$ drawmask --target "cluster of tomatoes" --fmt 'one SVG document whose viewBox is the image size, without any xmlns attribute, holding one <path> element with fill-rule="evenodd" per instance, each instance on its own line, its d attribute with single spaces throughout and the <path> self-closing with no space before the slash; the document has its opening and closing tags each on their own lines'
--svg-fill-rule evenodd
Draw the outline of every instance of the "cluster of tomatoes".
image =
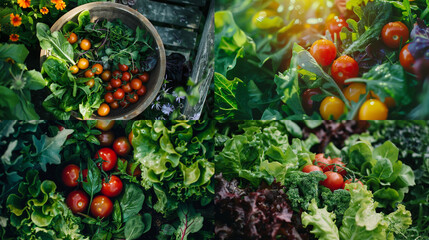
<svg viewBox="0 0 429 240">
<path fill-rule="evenodd" d="M 98 115 L 103 116 L 107 116 L 110 112 L 111 109 L 116 109 L 120 106 L 124 108 L 128 107 L 130 104 L 135 103 L 139 100 L 139 96 L 145 95 L 147 90 L 144 84 L 148 82 L 150 77 L 148 72 L 139 73 L 139 70 L 135 67 L 129 71 L 129 66 L 124 64 L 118 64 L 117 70 L 112 71 L 103 69 L 103 67 L 100 63 L 96 63 L 90 68 L 88 59 L 84 58 L 79 58 L 77 65 L 70 66 L 71 73 L 78 76 L 83 76 L 90 79 L 85 84 L 91 88 L 95 85 L 95 76 L 98 75 L 105 83 L 105 89 L 107 92 L 104 96 L 105 103 L 101 104 L 97 111 Z M 79 45 L 82 51 L 87 51 L 91 49 L 91 41 L 87 39 L 82 39 Z M 74 33 L 69 33 L 67 40 L 71 45 L 79 41 L 78 36 Z"/>
<path fill-rule="evenodd" d="M 328 188 L 332 191 L 339 189 L 344 189 L 345 185 L 350 183 L 354 183 L 356 182 L 362 185 L 364 184 L 356 178 L 351 178 L 344 181 L 344 177 L 347 175 L 347 171 L 344 169 L 346 166 L 341 160 L 341 158 L 336 158 L 332 159 L 329 157 L 325 158 L 323 153 L 321 153 L 316 155 L 313 161 L 313 165 L 307 165 L 303 167 L 302 171 L 307 173 L 315 171 L 319 171 L 324 173 L 327 178 L 323 181 L 320 182 L 320 184 Z"/>
<path fill-rule="evenodd" d="M 98 218 L 104 218 L 110 216 L 113 210 L 113 204 L 111 199 L 120 195 L 123 189 L 123 184 L 120 178 L 113 174 L 118 170 L 117 167 L 118 156 L 125 157 L 131 152 L 131 145 L 129 141 L 130 137 L 132 140 L 132 133 L 129 134 L 129 137 L 119 137 L 115 139 L 114 134 L 109 131 L 113 126 L 114 122 L 113 121 L 106 124 L 102 122 L 96 126 L 106 129 L 96 138 L 101 139 L 100 144 L 103 148 L 99 149 L 93 159 L 102 159 L 102 163 L 97 164 L 98 168 L 106 173 L 114 173 L 103 179 L 100 194 L 94 197 L 91 203 L 88 194 L 84 191 L 79 189 L 71 191 L 66 198 L 66 203 L 73 213 L 79 213 L 84 212 L 89 206 L 92 216 Z M 70 188 L 79 188 L 79 182 L 88 182 L 88 169 L 81 170 L 80 167 L 74 164 L 68 164 L 62 171 L 61 178 L 64 185 Z M 133 175 L 137 176 L 142 173 L 137 166 Z M 124 163 L 125 159 L 118 158 Z M 80 173 L 83 178 L 79 179 Z"/>
<path fill-rule="evenodd" d="M 328 68 L 330 65 L 330 72 L 337 85 L 342 88 L 345 98 L 349 101 L 358 102 L 360 96 L 366 94 L 366 85 L 362 83 L 344 83 L 348 79 L 358 77 L 359 73 L 359 65 L 351 56 L 344 55 L 337 58 L 337 49 L 335 45 L 331 40 L 321 39 L 314 42 L 310 49 L 310 53 L 321 67 Z M 383 103 L 379 98 L 372 90 L 367 96 L 367 100 L 362 105 L 359 110 L 358 115 L 358 120 L 385 120 L 388 116 L 389 108 L 394 107 L 396 103 L 393 98 L 387 97 Z M 401 43 L 406 43 L 409 38 L 409 31 L 405 24 L 401 22 L 390 22 L 383 27 L 381 34 L 381 38 L 384 44 L 390 48 L 394 49 L 398 49 Z M 319 111 L 323 119 L 327 120 L 332 118 L 337 119 L 344 113 L 345 107 L 345 103 L 339 98 L 335 96 L 327 96 L 320 104 Z M 344 18 L 339 17 L 335 17 L 327 22 L 326 30 L 330 31 L 332 38 L 339 39 L 339 34 L 342 28 L 348 26 Z M 303 107 L 308 114 L 312 114 L 315 105 L 311 97 L 322 93 L 320 89 L 307 89 L 303 94 L 302 99 Z M 412 72 L 414 60 L 408 49 L 408 43 L 401 50 L 399 59 L 401 64 L 406 71 Z"/>
</svg>

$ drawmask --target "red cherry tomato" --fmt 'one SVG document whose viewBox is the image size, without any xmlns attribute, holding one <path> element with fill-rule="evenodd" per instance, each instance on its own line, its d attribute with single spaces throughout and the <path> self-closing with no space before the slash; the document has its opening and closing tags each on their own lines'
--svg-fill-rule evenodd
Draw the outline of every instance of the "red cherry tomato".
<svg viewBox="0 0 429 240">
<path fill-rule="evenodd" d="M 132 131 L 131 131 L 128 136 L 128 139 L 131 146 L 132 144 L 132 140 L 134 137 L 134 135 Z"/>
<path fill-rule="evenodd" d="M 136 103 L 138 100 L 139 99 L 138 94 L 134 93 L 133 94 L 129 94 L 126 96 L 126 100 L 131 103 Z"/>
<path fill-rule="evenodd" d="M 105 70 L 101 75 L 102 80 L 105 81 L 110 81 L 112 76 L 111 71 L 107 70 Z"/>
<path fill-rule="evenodd" d="M 314 171 L 318 171 L 323 172 L 323 171 L 320 167 L 313 165 L 307 165 L 303 167 L 302 171 L 306 173 L 312 172 Z"/>
<path fill-rule="evenodd" d="M 138 74 L 139 71 L 135 66 L 130 72 L 134 75 Z"/>
<path fill-rule="evenodd" d="M 143 85 L 141 88 L 136 91 L 136 92 L 138 96 L 142 96 L 145 95 L 146 91 L 146 86 Z"/>
<path fill-rule="evenodd" d="M 118 79 L 112 78 L 114 79 L 111 79 L 110 83 L 113 88 L 117 88 L 121 87 L 122 83 L 123 82 L 119 79 Z"/>
<path fill-rule="evenodd" d="M 127 108 L 128 107 L 130 103 L 127 101 L 120 101 L 119 103 L 122 108 Z"/>
<path fill-rule="evenodd" d="M 98 159 L 100 157 L 103 159 L 102 168 L 104 171 L 108 171 L 112 170 L 115 166 L 117 162 L 117 156 L 115 152 L 112 149 L 108 148 L 103 148 L 99 150 L 98 151 L 94 157 L 96 159 Z"/>
<path fill-rule="evenodd" d="M 334 40 L 336 35 L 337 41 L 340 40 L 340 34 L 341 30 L 343 27 L 347 27 L 348 29 L 348 23 L 347 25 L 346 19 L 340 16 L 336 16 L 326 22 L 325 29 L 325 30 L 329 31 L 333 40 Z"/>
<path fill-rule="evenodd" d="M 409 38 L 409 31 L 406 25 L 401 22 L 397 21 L 398 22 L 392 22 L 388 23 L 382 28 L 381 35 L 384 44 L 391 48 L 398 48 L 401 42 L 403 46 L 408 40 Z"/>
<path fill-rule="evenodd" d="M 123 72 L 122 75 L 121 80 L 124 81 L 129 81 L 131 78 L 131 74 L 128 72 Z"/>
<path fill-rule="evenodd" d="M 97 135 L 97 139 L 99 140 L 100 144 L 100 146 L 107 147 L 112 145 L 115 138 L 114 133 L 111 131 L 106 131 L 108 132 L 103 132 L 99 135 Z"/>
<path fill-rule="evenodd" d="M 338 173 L 344 176 L 347 174 L 347 171 L 343 168 L 346 167 L 345 162 L 344 164 L 341 160 L 341 158 L 335 158 L 331 160 L 331 164 L 338 164 L 336 165 L 330 165 L 329 170 L 329 171 L 333 171 Z"/>
<path fill-rule="evenodd" d="M 103 195 L 99 195 L 94 198 L 91 205 L 90 210 L 93 216 L 98 218 L 98 217 L 102 218 L 110 216 L 113 210 L 113 204 L 111 200 L 107 197 Z"/>
<path fill-rule="evenodd" d="M 123 72 L 124 72 L 128 71 L 129 67 L 127 65 L 123 64 L 118 64 L 118 68 Z"/>
<path fill-rule="evenodd" d="M 114 79 L 118 79 L 121 78 L 122 74 L 119 70 L 115 70 L 114 72 L 113 70 L 112 76 Z"/>
<path fill-rule="evenodd" d="M 85 170 L 82 170 L 83 181 L 86 182 L 87 182 L 88 169 L 83 169 Z"/>
<path fill-rule="evenodd" d="M 316 165 L 321 168 L 324 172 L 329 170 L 329 166 L 327 165 L 331 164 L 331 160 L 330 157 L 326 158 L 325 158 L 323 153 L 318 153 L 320 154 L 316 154 L 314 161 L 313 159 L 313 164 Z"/>
<path fill-rule="evenodd" d="M 129 93 L 132 92 L 131 84 L 130 83 L 126 83 L 126 84 L 122 86 L 122 90 L 123 89 L 125 93 Z"/>
<path fill-rule="evenodd" d="M 147 72 L 145 72 L 137 77 L 139 78 L 143 83 L 144 81 L 144 83 L 149 81 L 149 73 Z"/>
<path fill-rule="evenodd" d="M 69 193 L 66 199 L 66 203 L 73 213 L 76 213 L 85 211 L 88 206 L 89 202 L 89 199 L 86 193 L 80 190 L 76 190 Z"/>
<path fill-rule="evenodd" d="M 357 179 L 348 179 L 346 180 L 345 180 L 342 186 L 343 189 L 345 189 L 346 184 L 354 183 L 358 183 L 362 185 L 363 186 L 364 186 L 362 182 Z"/>
<path fill-rule="evenodd" d="M 120 137 L 116 139 L 115 140 L 113 143 L 113 148 L 116 153 L 120 156 L 126 156 L 131 150 L 131 146 L 127 138 L 125 137 Z"/>
<path fill-rule="evenodd" d="M 142 81 L 139 79 L 134 79 L 131 81 L 131 85 L 132 89 L 137 90 L 141 88 L 142 86 Z"/>
<path fill-rule="evenodd" d="M 122 182 L 118 176 L 112 175 L 113 176 L 110 176 L 108 183 L 107 181 L 106 183 L 104 178 L 103 180 L 101 192 L 101 193 L 107 196 L 108 197 L 113 197 L 117 196 L 122 192 L 123 186 Z"/>
<path fill-rule="evenodd" d="M 324 174 L 328 177 L 323 181 L 321 183 L 322 185 L 328 188 L 332 191 L 336 190 L 341 188 L 343 184 L 343 178 L 340 174 L 335 172 L 328 171 Z"/>
<path fill-rule="evenodd" d="M 119 108 L 119 103 L 116 101 L 113 102 L 109 104 L 111 109 L 115 109 Z"/>
<path fill-rule="evenodd" d="M 336 56 L 336 48 L 333 42 L 328 40 L 322 39 L 315 41 L 312 45 L 310 49 L 310 53 L 320 65 L 325 66 L 329 66 L 335 58 Z"/>
<path fill-rule="evenodd" d="M 118 88 L 113 94 L 114 99 L 119 100 L 123 99 L 125 95 L 125 93 L 123 89 L 122 88 Z"/>
<path fill-rule="evenodd" d="M 61 177 L 62 177 L 62 180 L 65 186 L 70 187 L 76 187 L 78 184 L 77 179 L 78 181 L 80 168 L 77 165 L 73 164 L 69 164 L 63 169 Z"/>
<path fill-rule="evenodd" d="M 408 48 L 409 44 L 406 44 L 402 49 L 399 57 L 400 63 L 407 72 L 413 73 L 413 64 L 415 63 L 415 59 L 414 58 L 411 54 Z"/>
<path fill-rule="evenodd" d="M 314 106 L 314 101 L 310 98 L 315 95 L 322 94 L 321 90 L 317 88 L 315 89 L 309 89 L 305 90 L 302 96 L 302 104 L 304 109 L 308 115 L 311 115 L 313 113 L 315 105 Z"/>
<path fill-rule="evenodd" d="M 105 102 L 110 103 L 114 101 L 113 94 L 111 92 L 107 92 L 104 97 Z"/>
<path fill-rule="evenodd" d="M 141 171 L 140 166 L 137 166 L 134 171 L 135 172 L 131 173 L 131 169 L 132 163 L 128 163 L 127 170 L 128 175 L 135 176 L 141 176 Z"/>
<path fill-rule="evenodd" d="M 105 86 L 106 91 L 112 91 L 114 89 L 113 86 L 112 87 L 110 80 L 107 84 L 106 88 Z"/>
<path fill-rule="evenodd" d="M 338 85 L 343 85 L 345 80 L 351 78 L 357 77 L 359 73 L 359 67 L 357 62 L 352 58 L 346 55 L 340 57 L 334 61 L 331 67 L 331 74 Z"/>
</svg>

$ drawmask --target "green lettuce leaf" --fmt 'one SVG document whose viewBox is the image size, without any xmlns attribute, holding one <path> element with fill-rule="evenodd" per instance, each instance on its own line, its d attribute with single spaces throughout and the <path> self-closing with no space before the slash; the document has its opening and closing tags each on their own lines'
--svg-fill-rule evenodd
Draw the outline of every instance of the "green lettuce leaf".
<svg viewBox="0 0 429 240">
<path fill-rule="evenodd" d="M 328 212 L 326 205 L 323 209 L 318 208 L 316 201 L 313 198 L 308 208 L 309 213 L 303 212 L 301 216 L 303 226 L 306 227 L 309 225 L 313 225 L 313 229 L 310 232 L 314 234 L 318 239 L 323 240 L 339 240 L 339 235 L 337 226 L 335 224 L 335 214 Z"/>
</svg>

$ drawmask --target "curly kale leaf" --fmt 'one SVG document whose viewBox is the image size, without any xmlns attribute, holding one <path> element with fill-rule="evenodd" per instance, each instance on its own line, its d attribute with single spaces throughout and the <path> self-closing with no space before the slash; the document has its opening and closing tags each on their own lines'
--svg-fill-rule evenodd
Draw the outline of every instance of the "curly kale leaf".
<svg viewBox="0 0 429 240">
<path fill-rule="evenodd" d="M 341 223 L 344 213 L 349 206 L 350 201 L 351 197 L 350 192 L 343 189 L 338 189 L 333 192 L 329 189 L 324 187 L 321 187 L 322 191 L 321 195 L 324 207 L 326 205 L 329 212 L 333 212 L 336 216 L 337 221 L 336 222 L 336 223 L 338 227 Z"/>
</svg>

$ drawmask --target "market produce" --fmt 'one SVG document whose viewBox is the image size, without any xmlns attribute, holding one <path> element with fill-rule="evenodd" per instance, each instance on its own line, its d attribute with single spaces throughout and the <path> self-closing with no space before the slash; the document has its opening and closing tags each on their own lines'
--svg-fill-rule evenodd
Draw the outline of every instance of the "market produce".
<svg viewBox="0 0 429 240">
<path fill-rule="evenodd" d="M 428 3 L 424 1 L 395 0 L 391 1 L 376 0 L 338 1 L 292 1 L 286 0 L 228 1 L 217 1 L 217 11 L 215 15 L 215 118 L 219 120 L 233 119 L 252 120 L 268 120 L 289 119 L 293 120 L 324 119 L 342 120 L 429 119 L 429 81 L 428 38 L 429 17 L 427 13 Z"/>
<path fill-rule="evenodd" d="M 389 139 L 389 135 L 381 135 L 376 131 L 397 127 L 394 121 L 388 123 L 385 128 L 377 128 L 381 122 L 368 122 L 375 127 L 354 135 L 353 131 L 343 131 L 352 126 L 339 128 L 341 122 L 334 124 L 345 133 L 343 145 L 335 146 L 336 142 L 327 144 L 317 138 L 330 135 L 306 134 L 304 139 L 301 125 L 315 129 L 326 123 L 308 121 L 299 125 L 289 120 L 282 121 L 256 121 L 230 122 L 218 124 L 219 132 L 216 137 L 215 146 L 216 153 L 215 164 L 218 181 L 215 194 L 216 218 L 215 234 L 220 239 L 250 238 L 255 239 L 407 239 L 423 239 L 427 236 L 426 217 L 414 209 L 416 202 L 408 200 L 424 189 L 416 185 L 418 177 L 415 173 L 421 171 L 418 166 L 412 168 L 415 163 L 399 156 L 401 145 L 395 146 Z M 426 151 L 429 146 L 427 136 L 418 135 L 420 146 Z M 422 130 L 429 126 L 424 122 L 411 122 L 408 129 L 413 126 Z M 311 149 L 317 149 L 320 143 L 324 146 L 323 153 L 312 153 Z M 427 212 L 428 206 L 421 202 L 420 211 Z M 276 202 L 280 200 L 282 207 L 276 207 Z"/>
<path fill-rule="evenodd" d="M 2 186 L 0 196 L 0 239 L 7 239 L 131 239 L 213 239 L 213 208 L 212 203 L 214 188 L 212 179 L 214 172 L 212 141 L 214 133 L 214 124 L 209 122 L 180 121 L 175 123 L 157 121 L 145 122 L 85 121 L 50 122 L 31 122 L 1 121 L 1 147 L 0 182 Z M 145 153 L 144 149 L 161 149 L 167 142 L 167 135 L 176 147 L 168 150 L 170 154 L 175 148 L 179 152 L 177 170 L 184 170 L 180 174 L 170 173 L 156 182 L 153 188 L 146 188 L 144 184 L 147 180 L 147 171 L 136 156 L 141 156 Z M 161 136 L 161 142 L 146 142 L 140 130 L 143 123 L 155 126 L 166 134 Z M 106 135 L 106 131 L 110 132 L 109 137 L 115 140 L 104 141 L 104 146 L 100 146 L 99 135 Z M 128 137 L 135 134 L 133 148 L 128 142 Z M 154 174 L 149 177 L 154 182 Z"/>
<path fill-rule="evenodd" d="M 45 61 L 41 67 L 52 94 L 47 97 L 43 103 L 44 108 L 59 119 L 69 119 L 71 111 L 79 111 L 82 118 L 87 119 L 95 112 L 100 116 L 108 116 L 112 108 L 117 109 L 120 105 L 123 109 L 138 101 L 139 97 L 146 93 L 146 88 L 139 76 L 148 82 L 150 72 L 156 65 L 155 51 L 152 46 L 153 38 L 147 31 L 138 28 L 134 31 L 118 20 L 111 21 L 101 20 L 90 22 L 91 17 L 89 11 L 84 11 L 79 14 L 77 23 L 72 21 L 65 24 L 61 31 L 51 33 L 47 24 L 37 23 L 37 35 L 42 49 L 49 50 L 51 55 Z M 150 64 L 146 63 L 150 60 Z"/>
</svg>

